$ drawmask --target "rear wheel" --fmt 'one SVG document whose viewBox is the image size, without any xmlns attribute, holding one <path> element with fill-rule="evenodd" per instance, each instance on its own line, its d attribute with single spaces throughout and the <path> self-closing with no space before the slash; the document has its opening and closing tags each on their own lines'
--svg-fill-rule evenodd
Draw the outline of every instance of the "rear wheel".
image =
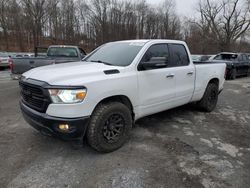
<svg viewBox="0 0 250 188">
<path fill-rule="evenodd" d="M 250 77 L 250 67 L 247 73 L 247 76 Z"/>
<path fill-rule="evenodd" d="M 96 150 L 100 152 L 111 152 L 121 147 L 127 141 L 130 131 L 132 127 L 132 119 L 131 112 L 128 107 L 121 103 L 117 102 L 109 102 L 111 103 L 106 103 L 98 105 L 91 117 L 90 123 L 87 132 L 87 140 L 90 146 Z"/>
<path fill-rule="evenodd" d="M 203 111 L 208 112 L 210 112 L 214 110 L 217 104 L 218 98 L 218 85 L 214 83 L 209 83 L 207 87 L 203 97 L 197 104 L 199 108 Z"/>
</svg>

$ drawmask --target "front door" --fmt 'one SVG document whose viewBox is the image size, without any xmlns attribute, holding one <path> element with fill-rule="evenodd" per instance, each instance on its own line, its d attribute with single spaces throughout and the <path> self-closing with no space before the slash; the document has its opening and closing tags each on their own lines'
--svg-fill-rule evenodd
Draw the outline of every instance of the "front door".
<svg viewBox="0 0 250 188">
<path fill-rule="evenodd" d="M 144 55 L 138 67 L 138 74 L 139 96 L 140 96 L 139 101 L 140 106 L 139 107 L 139 117 L 144 116 L 159 112 L 174 107 L 172 102 L 175 98 L 175 85 L 176 79 L 175 72 L 175 68 L 168 68 L 169 54 L 168 44 L 157 44 L 151 46 Z M 166 66 L 161 67 L 157 68 L 155 67 L 151 69 L 146 69 L 142 67 L 142 63 L 152 61 L 152 59 L 158 59 L 165 60 Z"/>
</svg>

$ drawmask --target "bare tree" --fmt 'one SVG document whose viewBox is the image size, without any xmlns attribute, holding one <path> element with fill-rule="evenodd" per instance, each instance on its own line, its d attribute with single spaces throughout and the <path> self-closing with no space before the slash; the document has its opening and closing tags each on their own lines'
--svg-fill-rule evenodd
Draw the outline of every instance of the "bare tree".
<svg viewBox="0 0 250 188">
<path fill-rule="evenodd" d="M 41 45 L 60 44 L 72 44 L 79 45 L 90 50 L 99 45 L 109 41 L 128 39 L 143 38 L 183 39 L 183 36 L 190 45 L 193 52 L 206 53 L 210 52 L 214 53 L 219 50 L 228 50 L 240 46 L 234 43 L 246 45 L 247 36 L 249 27 L 249 14 L 250 0 L 244 0 L 244 5 L 242 0 L 221 0 L 217 1 L 209 0 L 200 1 L 199 7 L 200 19 L 195 21 L 190 21 L 181 23 L 180 18 L 176 13 L 175 4 L 175 0 L 165 0 L 158 6 L 153 6 L 149 4 L 144 0 L 133 1 L 129 0 L 25 0 L 0 0 L 0 48 L 5 50 L 9 49 L 18 50 L 32 50 L 33 46 Z M 243 47 L 240 49 L 248 49 Z"/>
<path fill-rule="evenodd" d="M 199 11 L 201 15 L 201 20 L 200 24 L 202 27 L 202 29 L 208 29 L 213 33 L 214 37 L 218 42 L 220 50 L 230 50 L 235 42 L 249 29 L 250 25 L 250 11 L 249 2 L 244 4 L 241 3 L 240 0 L 222 0 L 219 2 L 212 2 L 211 0 L 207 0 L 203 2 L 200 1 Z"/>
<path fill-rule="evenodd" d="M 8 50 L 9 48 L 8 31 L 9 31 L 8 18 L 9 18 L 8 13 L 9 7 L 8 0 L 0 0 L 0 29 L 1 27 L 3 31 L 3 35 L 5 40 L 6 49 Z"/>
<path fill-rule="evenodd" d="M 26 20 L 26 26 L 31 32 L 33 36 L 34 47 L 40 44 L 40 38 L 42 35 L 42 29 L 44 25 L 47 20 L 46 14 L 47 6 L 46 0 L 23 0 L 22 3 L 23 3 L 25 20 Z"/>
</svg>

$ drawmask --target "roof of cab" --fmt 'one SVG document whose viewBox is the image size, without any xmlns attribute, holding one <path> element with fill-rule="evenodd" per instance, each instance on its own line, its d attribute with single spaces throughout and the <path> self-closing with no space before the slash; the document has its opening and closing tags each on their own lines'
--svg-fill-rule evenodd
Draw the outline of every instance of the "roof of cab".
<svg viewBox="0 0 250 188">
<path fill-rule="evenodd" d="M 154 43 L 159 42 L 163 43 L 161 42 L 170 43 L 183 44 L 187 44 L 183 41 L 178 40 L 162 39 L 137 39 L 133 40 L 129 40 L 113 41 L 114 42 L 122 42 L 137 43 L 147 43 L 151 42 Z"/>
<path fill-rule="evenodd" d="M 79 46 L 67 45 L 50 45 L 49 48 L 54 47 L 64 48 L 68 47 L 73 48 L 77 48 Z"/>
</svg>

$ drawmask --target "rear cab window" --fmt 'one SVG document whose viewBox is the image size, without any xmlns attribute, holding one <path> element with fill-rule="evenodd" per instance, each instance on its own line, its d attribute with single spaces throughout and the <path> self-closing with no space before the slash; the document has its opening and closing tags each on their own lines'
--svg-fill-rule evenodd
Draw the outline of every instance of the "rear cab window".
<svg viewBox="0 0 250 188">
<path fill-rule="evenodd" d="M 221 60 L 234 61 L 238 59 L 238 55 L 236 54 L 228 54 L 224 53 L 226 54 L 220 54 L 215 57 L 214 60 Z"/>
<path fill-rule="evenodd" d="M 77 49 L 70 47 L 50 47 L 48 50 L 48 54 L 46 54 L 50 57 L 78 57 Z"/>
<path fill-rule="evenodd" d="M 247 61 L 248 59 L 247 55 L 246 54 L 242 54 L 242 59 L 243 61 Z"/>
</svg>

